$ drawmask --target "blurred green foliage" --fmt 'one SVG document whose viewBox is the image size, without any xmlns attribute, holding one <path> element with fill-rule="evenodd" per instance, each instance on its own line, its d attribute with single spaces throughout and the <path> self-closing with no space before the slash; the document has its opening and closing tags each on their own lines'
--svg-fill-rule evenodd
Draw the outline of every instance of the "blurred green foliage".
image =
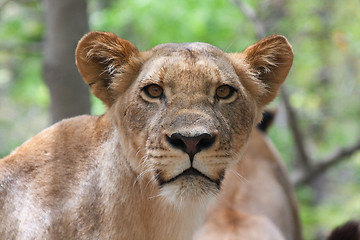
<svg viewBox="0 0 360 240">
<path fill-rule="evenodd" d="M 283 9 L 282 15 L 269 28 L 268 34 L 284 34 L 294 47 L 295 61 L 286 83 L 292 105 L 298 113 L 301 128 L 306 139 L 307 149 L 314 160 L 324 157 L 339 147 L 346 146 L 360 138 L 360 109 L 359 105 L 360 87 L 360 27 L 360 4 L 359 0 L 297 1 L 293 0 L 271 1 L 250 0 L 246 2 L 259 11 L 263 21 L 267 22 L 267 17 L 272 16 L 277 2 Z M 256 41 L 254 26 L 232 2 L 224 0 L 200 1 L 184 0 L 180 1 L 120 0 L 109 1 L 89 0 L 89 22 L 92 30 L 111 31 L 132 42 L 142 51 L 161 43 L 200 41 L 207 42 L 227 51 L 238 52 Z M 7 154 L 22 142 L 47 126 L 48 119 L 47 112 L 50 99 L 48 91 L 42 80 L 42 46 L 44 42 L 44 27 L 43 6 L 39 1 L 29 0 L 24 2 L 10 1 L 0 9 L 0 157 Z M 302 187 L 297 191 L 301 207 L 301 215 L 306 239 L 315 239 L 337 225 L 350 218 L 359 218 L 360 210 L 360 164 L 360 154 L 355 154 L 348 160 L 324 176 L 321 195 L 311 187 Z M 295 152 L 291 134 L 284 119 L 281 101 L 277 100 L 273 105 L 279 107 L 278 120 L 269 133 L 292 173 L 294 169 Z M 93 97 L 92 114 L 102 114 L 105 110 L 104 105 Z"/>
<path fill-rule="evenodd" d="M 160 43 L 171 42 L 184 42 L 203 41 L 215 45 L 224 49 L 244 47 L 252 40 L 247 37 L 245 38 L 240 36 L 249 36 L 253 35 L 252 27 L 250 23 L 245 24 L 243 15 L 227 1 L 181 1 L 177 2 L 171 1 L 123 0 L 125 1 L 115 1 L 111 8 L 104 9 L 93 14 L 90 18 L 90 24 L 92 28 L 114 32 L 120 36 L 125 37 L 136 45 L 139 49 L 146 50 Z M 240 29 L 239 22 L 243 22 L 244 24 Z"/>
</svg>

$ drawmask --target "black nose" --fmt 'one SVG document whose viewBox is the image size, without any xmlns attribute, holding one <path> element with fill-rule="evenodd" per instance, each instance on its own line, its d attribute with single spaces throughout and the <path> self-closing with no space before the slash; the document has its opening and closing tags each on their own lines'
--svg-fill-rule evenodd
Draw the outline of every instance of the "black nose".
<svg viewBox="0 0 360 240">
<path fill-rule="evenodd" d="M 193 159 L 194 155 L 202 150 L 210 147 L 214 144 L 215 140 L 215 136 L 211 136 L 210 134 L 206 133 L 201 134 L 193 137 L 186 137 L 182 135 L 179 133 L 175 133 L 168 137 L 167 135 L 167 139 L 171 146 L 182 150 L 189 155 L 191 162 Z"/>
</svg>

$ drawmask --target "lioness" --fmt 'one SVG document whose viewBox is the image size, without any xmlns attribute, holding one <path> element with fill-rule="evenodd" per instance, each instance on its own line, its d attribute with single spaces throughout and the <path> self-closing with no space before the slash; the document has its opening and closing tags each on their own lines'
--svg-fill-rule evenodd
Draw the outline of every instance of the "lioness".
<svg viewBox="0 0 360 240">
<path fill-rule="evenodd" d="M 101 116 L 80 116 L 62 121 L 46 129 L 22 145 L 8 156 L 0 160 L 0 236 L 4 239 L 121 239 L 178 240 L 191 239 L 196 229 L 201 225 L 207 205 L 218 192 L 226 169 L 235 165 L 241 158 L 253 128 L 261 119 L 263 107 L 272 100 L 289 72 L 293 59 L 292 48 L 283 36 L 268 37 L 249 47 L 243 53 L 226 53 L 215 47 L 205 43 L 173 43 L 158 45 L 149 51 L 139 52 L 135 46 L 111 33 L 92 32 L 81 38 L 76 51 L 76 63 L 81 74 L 93 93 L 107 105 L 107 112 Z"/>
</svg>

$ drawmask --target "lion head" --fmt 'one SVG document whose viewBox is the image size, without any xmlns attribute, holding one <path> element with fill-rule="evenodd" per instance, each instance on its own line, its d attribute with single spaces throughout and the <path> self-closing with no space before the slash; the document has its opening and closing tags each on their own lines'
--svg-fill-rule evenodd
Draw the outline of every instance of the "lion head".
<svg viewBox="0 0 360 240">
<path fill-rule="evenodd" d="M 76 51 L 77 66 L 86 83 L 90 85 L 92 91 L 108 108 L 107 113 L 111 120 L 115 136 L 119 143 L 114 151 L 123 152 L 126 157 L 125 161 L 136 176 L 137 181 L 144 189 L 150 185 L 155 186 L 159 192 L 159 196 L 172 202 L 180 202 L 184 200 L 197 201 L 206 199 L 218 192 L 225 170 L 231 165 L 239 161 L 253 127 L 261 120 L 261 113 L 264 106 L 274 99 L 280 86 L 286 78 L 292 64 L 293 56 L 291 47 L 285 38 L 281 36 L 268 37 L 249 47 L 243 53 L 227 53 L 211 45 L 204 43 L 171 43 L 159 45 L 148 51 L 141 52 L 131 43 L 118 37 L 114 34 L 103 32 L 91 32 L 82 38 Z"/>
</svg>

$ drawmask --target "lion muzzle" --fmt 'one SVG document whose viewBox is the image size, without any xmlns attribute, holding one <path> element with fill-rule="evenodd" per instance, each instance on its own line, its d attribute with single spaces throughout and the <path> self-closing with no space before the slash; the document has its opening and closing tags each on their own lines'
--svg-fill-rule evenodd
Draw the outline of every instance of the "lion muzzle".
<svg viewBox="0 0 360 240">
<path fill-rule="evenodd" d="M 180 133 L 173 133 L 170 137 L 166 136 L 168 143 L 174 148 L 180 149 L 189 155 L 190 161 L 192 164 L 195 154 L 205 149 L 209 148 L 214 144 L 215 140 L 216 137 L 213 135 L 208 133 L 204 133 L 191 137 L 185 136 Z"/>
</svg>

